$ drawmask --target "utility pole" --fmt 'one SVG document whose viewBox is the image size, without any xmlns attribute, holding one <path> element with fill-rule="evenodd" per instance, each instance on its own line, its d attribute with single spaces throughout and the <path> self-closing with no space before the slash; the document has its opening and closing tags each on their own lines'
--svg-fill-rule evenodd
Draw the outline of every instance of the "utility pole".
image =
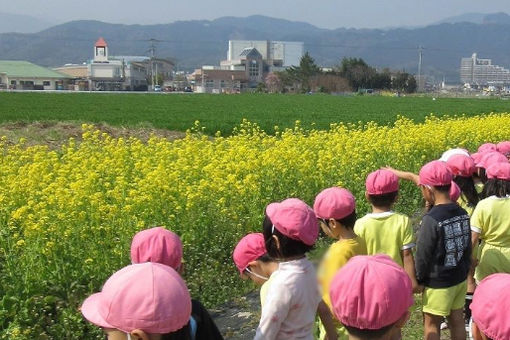
<svg viewBox="0 0 510 340">
<path fill-rule="evenodd" d="M 418 68 L 418 91 L 420 90 L 421 86 L 421 76 L 422 64 L 423 46 L 419 45 L 418 48 L 419 55 Z"/>
<path fill-rule="evenodd" d="M 154 70 L 154 60 L 156 47 L 155 44 L 157 40 L 152 38 L 149 40 L 151 44 L 149 51 L 151 52 L 151 57 L 150 61 L 151 65 L 151 75 L 152 89 L 154 92 L 155 87 Z"/>
</svg>

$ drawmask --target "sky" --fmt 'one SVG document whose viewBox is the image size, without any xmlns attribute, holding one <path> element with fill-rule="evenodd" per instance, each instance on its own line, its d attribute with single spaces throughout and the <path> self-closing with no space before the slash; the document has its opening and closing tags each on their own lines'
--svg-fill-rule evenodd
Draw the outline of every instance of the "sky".
<svg viewBox="0 0 510 340">
<path fill-rule="evenodd" d="M 327 0 L 266 0 L 250 1 L 228 0 L 144 0 L 47 0 L 0 0 L 0 12 L 29 15 L 56 24 L 79 19 L 91 19 L 114 23 L 141 24 L 169 23 L 182 20 L 214 19 L 225 16 L 234 16 L 243 17 L 257 14 L 296 21 L 307 22 L 319 27 L 332 29 L 342 27 L 365 28 L 379 28 L 427 25 L 448 17 L 474 12 L 484 13 L 505 12 L 510 13 L 510 0 L 492 0 L 488 2 L 476 0 Z"/>
</svg>

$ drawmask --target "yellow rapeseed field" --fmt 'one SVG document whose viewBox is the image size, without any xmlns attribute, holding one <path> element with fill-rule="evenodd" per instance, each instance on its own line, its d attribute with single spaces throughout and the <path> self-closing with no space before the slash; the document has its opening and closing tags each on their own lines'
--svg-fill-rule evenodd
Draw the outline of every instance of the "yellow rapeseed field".
<svg viewBox="0 0 510 340">
<path fill-rule="evenodd" d="M 0 143 L 0 304 L 1 338 L 54 339 L 95 337 L 98 333 L 81 320 L 78 307 L 85 295 L 99 289 L 106 278 L 128 262 L 131 237 L 139 230 L 156 225 L 163 225 L 177 232 L 183 240 L 187 273 L 186 278 L 193 295 L 211 305 L 232 298 L 247 288 L 236 276 L 230 254 L 238 239 L 248 231 L 260 230 L 264 208 L 268 203 L 288 197 L 299 197 L 312 204 L 316 194 L 324 188 L 335 185 L 344 186 L 356 194 L 359 214 L 365 213 L 368 207 L 363 198 L 365 175 L 384 165 L 416 172 L 423 163 L 439 157 L 445 149 L 458 146 L 473 150 L 481 143 L 510 140 L 510 114 L 491 114 L 477 117 L 438 118 L 431 116 L 422 124 L 401 117 L 391 126 L 379 126 L 375 123 L 355 125 L 333 124 L 328 131 L 303 130 L 297 121 L 295 128 L 269 135 L 245 120 L 229 137 L 202 135 L 199 123 L 183 139 L 171 141 L 155 137 L 144 143 L 136 139 L 116 139 L 83 125 L 83 141 L 70 140 L 58 150 L 51 150 L 44 146 L 25 147 L 22 140 L 16 145 L 7 145 L 5 138 Z M 422 202 L 417 189 L 407 182 L 402 188 L 398 210 L 412 214 Z"/>
</svg>

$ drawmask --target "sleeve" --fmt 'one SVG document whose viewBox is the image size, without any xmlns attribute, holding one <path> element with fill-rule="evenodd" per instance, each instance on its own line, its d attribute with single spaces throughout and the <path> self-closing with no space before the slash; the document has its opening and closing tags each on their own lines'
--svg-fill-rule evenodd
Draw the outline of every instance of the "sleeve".
<svg viewBox="0 0 510 340">
<path fill-rule="evenodd" d="M 483 208 L 480 204 L 475 207 L 470 220 L 471 230 L 471 231 L 480 234 L 482 234 L 483 227 L 484 223 L 483 218 Z"/>
<path fill-rule="evenodd" d="M 289 289 L 287 289 L 285 285 L 274 281 L 271 286 L 271 290 L 268 294 L 264 307 L 262 310 L 261 317 L 254 340 L 276 340 L 282 323 L 287 317 L 291 303 L 292 294 Z"/>
<path fill-rule="evenodd" d="M 192 315 L 197 322 L 197 330 L 195 340 L 223 340 L 223 337 L 218 329 L 211 316 L 205 307 L 198 301 L 192 299 Z"/>
<path fill-rule="evenodd" d="M 361 220 L 362 219 L 358 219 L 355 223 L 354 227 L 354 231 L 356 235 L 363 239 L 365 239 L 364 235 L 364 231 L 363 224 Z"/>
<path fill-rule="evenodd" d="M 405 223 L 402 232 L 402 238 L 403 242 L 402 243 L 403 245 L 401 250 L 405 250 L 414 248 L 416 245 L 414 238 L 413 231 L 410 218 L 406 216 L 403 217 L 405 217 L 404 222 Z"/>
<path fill-rule="evenodd" d="M 428 215 L 424 216 L 418 237 L 416 254 L 415 255 L 415 260 L 416 278 L 419 284 L 424 284 L 427 280 L 429 276 L 431 265 L 432 267 L 435 252 L 437 247 L 438 235 L 437 222 Z"/>
</svg>

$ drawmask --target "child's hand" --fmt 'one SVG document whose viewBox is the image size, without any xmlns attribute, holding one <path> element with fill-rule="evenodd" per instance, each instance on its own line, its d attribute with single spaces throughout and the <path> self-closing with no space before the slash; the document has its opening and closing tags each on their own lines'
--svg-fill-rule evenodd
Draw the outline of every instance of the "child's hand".
<svg viewBox="0 0 510 340">
<path fill-rule="evenodd" d="M 419 294 L 423 293 L 424 289 L 424 286 L 422 285 L 418 285 L 414 287 L 413 288 L 413 293 L 418 294 Z"/>
</svg>

